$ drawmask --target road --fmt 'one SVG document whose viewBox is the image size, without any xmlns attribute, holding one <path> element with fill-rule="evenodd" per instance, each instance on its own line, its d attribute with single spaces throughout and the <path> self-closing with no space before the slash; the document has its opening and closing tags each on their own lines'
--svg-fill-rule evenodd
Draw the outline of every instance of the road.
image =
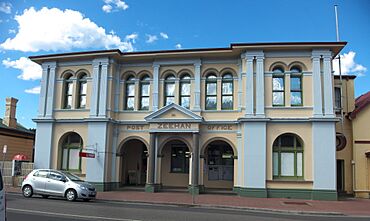
<svg viewBox="0 0 370 221">
<path fill-rule="evenodd" d="M 53 198 L 45 199 L 35 196 L 33 198 L 27 199 L 19 194 L 8 193 L 7 196 L 7 207 L 8 221 L 18 221 L 22 220 L 33 221 L 82 221 L 86 220 L 93 221 L 95 220 L 104 221 L 169 221 L 173 220 L 180 221 L 204 221 L 208 220 L 217 221 L 234 221 L 238 220 L 265 221 L 290 220 L 308 220 L 313 221 L 320 220 L 331 221 L 354 220 L 369 220 L 369 218 L 355 218 L 340 216 L 311 216 L 295 214 L 291 214 L 271 213 L 241 210 L 219 209 L 182 206 L 154 205 L 147 204 L 104 201 L 82 202 L 68 202 L 63 199 Z"/>
</svg>

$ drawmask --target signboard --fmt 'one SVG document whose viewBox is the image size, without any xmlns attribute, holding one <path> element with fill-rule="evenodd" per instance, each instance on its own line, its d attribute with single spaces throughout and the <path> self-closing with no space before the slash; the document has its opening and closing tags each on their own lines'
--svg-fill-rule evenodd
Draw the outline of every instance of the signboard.
<svg viewBox="0 0 370 221">
<path fill-rule="evenodd" d="M 95 154 L 93 153 L 84 152 L 80 152 L 79 155 L 80 157 L 91 158 L 95 158 Z"/>
</svg>

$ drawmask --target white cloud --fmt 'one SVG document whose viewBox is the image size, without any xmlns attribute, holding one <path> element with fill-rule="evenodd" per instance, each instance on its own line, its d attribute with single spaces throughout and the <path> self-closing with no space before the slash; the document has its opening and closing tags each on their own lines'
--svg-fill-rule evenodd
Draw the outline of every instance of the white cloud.
<svg viewBox="0 0 370 221">
<path fill-rule="evenodd" d="M 146 43 L 152 43 L 158 40 L 158 37 L 156 35 L 152 35 L 148 34 L 146 35 L 147 37 Z"/>
<path fill-rule="evenodd" d="M 34 87 L 29 89 L 26 89 L 25 92 L 31 94 L 40 94 L 41 87 L 39 86 Z"/>
<path fill-rule="evenodd" d="M 367 72 L 367 68 L 362 65 L 355 62 L 355 58 L 356 54 L 354 51 L 351 51 L 342 55 L 341 56 L 341 70 L 343 75 L 356 75 L 360 77 L 365 75 L 366 70 Z M 333 62 L 333 68 L 336 75 L 339 75 L 339 63 L 338 59 L 334 59 Z"/>
<path fill-rule="evenodd" d="M 104 0 L 105 5 L 103 5 L 102 10 L 107 13 L 111 13 L 113 11 L 125 10 L 130 7 L 128 5 L 128 4 L 123 1 L 119 0 Z"/>
<path fill-rule="evenodd" d="M 10 14 L 11 12 L 12 4 L 7 2 L 0 2 L 0 11 L 6 13 L 6 14 Z"/>
<path fill-rule="evenodd" d="M 163 39 L 168 39 L 169 38 L 168 34 L 161 32 L 160 35 Z"/>
<path fill-rule="evenodd" d="M 26 80 L 36 80 L 41 79 L 42 75 L 42 70 L 41 66 L 33 62 L 29 59 L 25 57 L 22 57 L 17 60 L 10 60 L 10 58 L 6 58 L 8 59 L 2 61 L 2 64 L 7 68 L 12 68 L 21 70 L 22 72 L 18 77 L 19 79 Z"/>
<path fill-rule="evenodd" d="M 136 43 L 136 39 L 138 38 L 138 34 L 137 33 L 133 33 L 131 34 L 126 36 L 125 39 L 127 41 L 132 41 L 132 43 Z"/>
<path fill-rule="evenodd" d="M 38 11 L 32 7 L 23 11 L 23 14 L 15 16 L 15 19 L 18 23 L 18 32 L 14 38 L 9 38 L 0 45 L 2 49 L 11 50 L 17 50 L 25 52 L 36 52 L 41 50 L 48 51 L 69 50 L 73 49 L 96 48 L 106 48 L 104 49 L 118 48 L 123 51 L 133 51 L 134 49 L 131 41 L 122 41 L 116 34 L 108 34 L 104 28 L 97 25 L 78 11 L 71 10 L 67 9 L 63 11 L 57 8 L 43 8 Z"/>
<path fill-rule="evenodd" d="M 178 49 L 182 49 L 182 45 L 178 43 L 178 44 L 175 45 L 175 48 Z"/>
</svg>

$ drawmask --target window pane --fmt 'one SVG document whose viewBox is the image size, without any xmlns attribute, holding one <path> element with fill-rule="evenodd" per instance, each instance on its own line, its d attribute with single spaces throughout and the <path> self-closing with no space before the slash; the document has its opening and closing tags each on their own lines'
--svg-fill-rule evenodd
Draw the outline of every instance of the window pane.
<svg viewBox="0 0 370 221">
<path fill-rule="evenodd" d="M 80 96 L 80 103 L 79 107 L 85 107 L 86 105 L 86 96 L 84 95 L 82 96 Z"/>
<path fill-rule="evenodd" d="M 217 83 L 207 83 L 206 88 L 207 86 L 206 93 L 208 95 L 216 95 L 217 93 Z"/>
<path fill-rule="evenodd" d="M 129 97 L 128 99 L 127 97 L 127 102 L 126 109 L 129 110 L 133 110 L 134 108 L 134 98 L 133 97 Z"/>
<path fill-rule="evenodd" d="M 169 83 L 167 83 L 166 86 L 166 96 L 174 96 L 175 88 L 175 84 Z"/>
<path fill-rule="evenodd" d="M 150 109 L 149 108 L 149 98 L 147 97 L 143 97 L 141 100 L 141 109 L 146 110 Z"/>
<path fill-rule="evenodd" d="M 281 175 L 284 176 L 294 176 L 294 153 L 281 153 Z"/>
<path fill-rule="evenodd" d="M 340 107 L 341 109 L 341 89 L 339 87 L 335 87 L 335 108 L 339 109 Z"/>
<path fill-rule="evenodd" d="M 281 146 L 284 147 L 294 147 L 294 137 L 290 135 L 283 135 L 285 136 L 281 136 Z"/>
<path fill-rule="evenodd" d="M 303 176 L 303 154 L 301 153 L 297 153 L 297 176 Z"/>
<path fill-rule="evenodd" d="M 291 92 L 291 104 L 294 105 L 301 105 L 302 103 L 302 92 Z"/>
<path fill-rule="evenodd" d="M 273 105 L 284 105 L 284 92 L 273 92 Z"/>
<path fill-rule="evenodd" d="M 127 84 L 127 96 L 134 96 L 135 94 L 135 84 Z"/>
<path fill-rule="evenodd" d="M 68 155 L 68 149 L 63 149 L 63 153 L 62 158 L 63 156 L 62 163 L 62 169 L 67 169 L 67 165 Z"/>
<path fill-rule="evenodd" d="M 233 109 L 233 97 L 231 96 L 222 96 L 222 109 Z"/>
<path fill-rule="evenodd" d="M 284 78 L 282 77 L 274 77 L 273 80 L 273 90 L 284 90 Z"/>
<path fill-rule="evenodd" d="M 66 91 L 68 95 L 72 95 L 73 91 L 73 83 L 69 82 L 66 84 Z"/>
<path fill-rule="evenodd" d="M 291 77 L 291 83 L 290 81 L 291 85 L 291 90 L 301 90 L 301 78 L 299 77 Z"/>
<path fill-rule="evenodd" d="M 174 103 L 174 97 L 166 97 L 166 101 L 165 105 L 168 105 Z"/>
<path fill-rule="evenodd" d="M 141 91 L 141 95 L 144 96 L 149 96 L 150 90 L 150 84 L 142 84 Z"/>
<path fill-rule="evenodd" d="M 233 92 L 233 83 L 231 82 L 225 82 L 223 83 L 222 84 L 222 94 L 232 94 Z"/>
<path fill-rule="evenodd" d="M 80 93 L 82 94 L 86 94 L 87 92 L 87 86 L 86 82 L 84 82 L 80 84 Z"/>
<path fill-rule="evenodd" d="M 181 95 L 190 95 L 190 84 L 188 83 L 182 83 L 181 86 Z"/>
<path fill-rule="evenodd" d="M 79 168 L 79 162 L 80 158 L 79 155 L 80 149 L 69 149 L 69 169 L 72 170 L 78 170 Z"/>
<path fill-rule="evenodd" d="M 275 152 L 273 154 L 273 174 L 274 176 L 278 176 L 278 168 L 279 164 L 278 159 L 278 154 L 279 153 Z"/>
<path fill-rule="evenodd" d="M 217 101 L 216 97 L 207 97 L 206 100 L 206 109 L 216 109 L 217 107 Z"/>
<path fill-rule="evenodd" d="M 190 97 L 181 97 L 181 106 L 186 108 L 190 108 Z"/>
<path fill-rule="evenodd" d="M 72 96 L 68 96 L 67 99 L 66 107 L 69 108 L 73 107 L 72 106 Z"/>
</svg>

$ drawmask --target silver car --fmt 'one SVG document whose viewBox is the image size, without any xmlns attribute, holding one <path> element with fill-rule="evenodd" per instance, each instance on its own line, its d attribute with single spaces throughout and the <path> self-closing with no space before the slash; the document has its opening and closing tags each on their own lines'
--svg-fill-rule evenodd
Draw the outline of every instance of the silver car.
<svg viewBox="0 0 370 221">
<path fill-rule="evenodd" d="M 22 184 L 22 190 L 23 196 L 28 198 L 35 194 L 41 195 L 42 197 L 46 198 L 50 196 L 55 196 L 64 197 L 70 201 L 74 201 L 78 198 L 88 201 L 96 198 L 96 191 L 95 187 L 91 184 L 82 180 L 74 174 L 64 171 L 53 170 L 49 169 L 36 169 L 26 176 Z"/>
</svg>

